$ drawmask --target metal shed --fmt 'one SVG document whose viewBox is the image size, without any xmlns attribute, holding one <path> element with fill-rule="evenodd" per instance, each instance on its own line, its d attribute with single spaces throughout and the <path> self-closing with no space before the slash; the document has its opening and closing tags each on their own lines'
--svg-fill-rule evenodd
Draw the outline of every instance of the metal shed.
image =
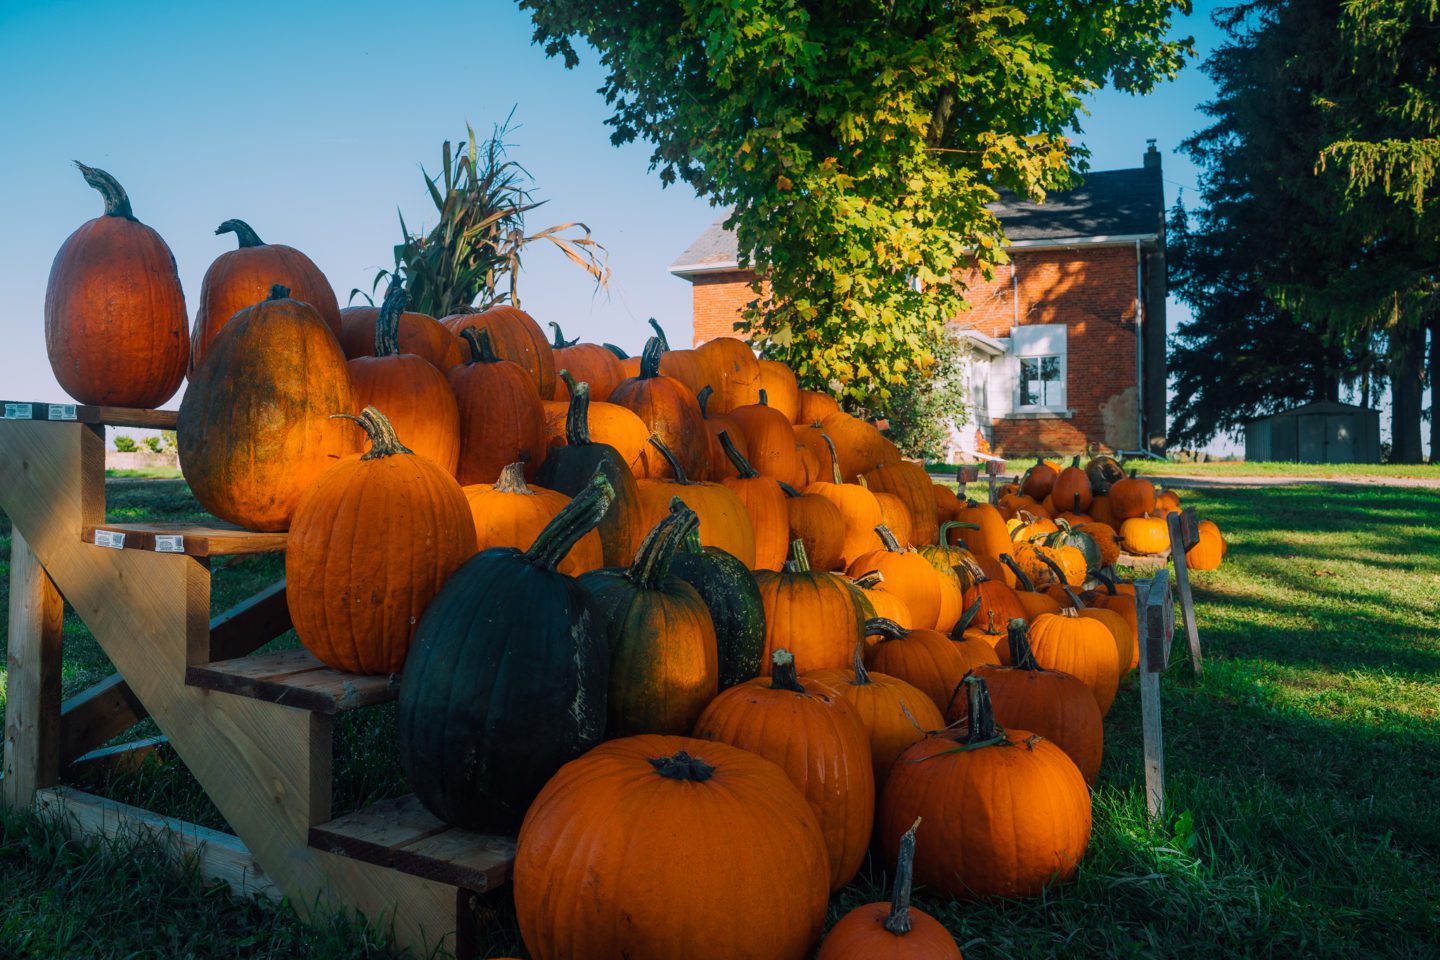
<svg viewBox="0 0 1440 960">
<path fill-rule="evenodd" d="M 1336 402 L 1320 401 L 1307 404 L 1248 422 L 1245 428 L 1245 456 L 1248 461 L 1279 461 L 1317 463 L 1378 463 L 1380 459 L 1379 432 L 1379 414 L 1377 410 Z"/>
</svg>

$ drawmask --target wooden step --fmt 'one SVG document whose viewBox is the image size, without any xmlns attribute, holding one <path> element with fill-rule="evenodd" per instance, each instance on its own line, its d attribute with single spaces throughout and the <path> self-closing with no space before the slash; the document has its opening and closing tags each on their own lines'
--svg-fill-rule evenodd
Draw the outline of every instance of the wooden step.
<svg viewBox="0 0 1440 960">
<path fill-rule="evenodd" d="M 394 700 L 398 694 L 398 677 L 352 674 L 327 667 L 302 648 L 187 666 L 184 682 L 188 685 L 329 715 Z"/>
<path fill-rule="evenodd" d="M 1153 571 L 1163 569 L 1169 564 L 1171 549 L 1167 547 L 1162 553 L 1151 555 L 1133 555 L 1123 552 L 1114 563 L 1114 567 L 1125 567 L 1137 570 Z"/>
<path fill-rule="evenodd" d="M 288 536 L 287 532 L 256 532 L 216 521 L 206 524 L 172 522 L 110 523 L 82 528 L 83 541 L 106 548 L 140 550 L 204 557 L 262 553 L 284 551 Z"/>
<path fill-rule="evenodd" d="M 360 811 L 309 829 L 309 846 L 335 855 L 352 858 L 475 892 L 485 892 L 507 882 L 515 850 L 515 839 L 448 826 L 426 810 L 417 798 L 411 795 L 394 800 L 382 801 Z"/>
<path fill-rule="evenodd" d="M 77 422 L 109 426 L 171 430 L 176 428 L 177 410 L 156 410 L 75 404 L 56 404 L 28 401 L 0 401 L 0 419 L 60 422 Z"/>
</svg>

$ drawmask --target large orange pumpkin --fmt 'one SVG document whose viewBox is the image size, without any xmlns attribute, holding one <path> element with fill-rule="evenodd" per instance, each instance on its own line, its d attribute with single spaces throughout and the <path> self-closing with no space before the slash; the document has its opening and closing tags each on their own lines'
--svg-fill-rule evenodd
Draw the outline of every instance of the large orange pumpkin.
<svg viewBox="0 0 1440 960">
<path fill-rule="evenodd" d="M 914 877 L 933 895 L 964 899 L 994 897 L 1014 898 L 1037 896 L 1051 880 L 1072 878 L 1088 846 L 1091 828 L 1091 800 L 1084 778 L 1072 760 L 1054 743 L 1024 729 L 1002 729 L 996 721 L 984 679 L 973 675 L 966 680 L 968 727 L 932 734 L 909 748 L 896 762 L 885 785 L 877 827 L 886 856 L 897 856 L 897 838 L 918 817 L 934 827 L 924 848 L 916 853 Z"/>
<path fill-rule="evenodd" d="M 477 550 L 464 495 L 452 476 L 432 461 L 412 454 L 398 439 L 388 420 L 372 406 L 355 419 L 370 437 L 370 450 L 362 456 L 348 457 L 320 475 L 302 494 L 291 524 L 285 553 L 286 595 L 292 621 L 302 643 L 324 664 L 353 673 L 394 674 L 402 669 L 418 619 L 449 576 Z"/>
<path fill-rule="evenodd" d="M 660 373 L 660 360 L 664 352 L 662 342 L 653 336 L 646 344 L 638 376 L 624 380 L 612 392 L 610 402 L 629 408 L 645 423 L 651 434 L 659 438 L 683 467 L 686 476 L 701 479 L 709 475 L 711 465 L 709 435 L 696 396 L 681 382 Z M 637 477 L 658 479 L 674 475 L 667 458 L 659 458 L 650 450 Z"/>
<path fill-rule="evenodd" d="M 718 337 L 700 345 L 696 350 L 703 362 L 707 364 L 714 377 L 710 384 L 715 387 L 717 395 L 711 403 L 716 413 L 727 413 L 738 407 L 757 403 L 761 386 L 759 362 L 749 344 L 733 337 Z"/>
<path fill-rule="evenodd" d="M 815 493 L 801 493 L 789 485 L 780 485 L 788 497 L 786 501 L 788 527 L 787 548 L 789 540 L 802 539 L 813 568 L 823 570 L 843 570 L 842 555 L 845 537 L 845 521 L 839 509 L 829 500 Z"/>
<path fill-rule="evenodd" d="M 686 469 L 667 446 L 656 437 L 651 437 L 651 444 L 669 464 L 669 478 L 654 479 L 642 478 L 637 483 L 643 516 L 647 527 L 652 527 L 670 511 L 672 497 L 678 497 L 700 516 L 700 536 L 703 545 L 717 547 L 733 555 L 753 570 L 756 562 L 756 541 L 754 527 L 744 503 L 735 492 L 722 484 L 689 479 Z"/>
<path fill-rule="evenodd" d="M 721 741 L 760 755 L 780 766 L 805 796 L 817 818 L 829 852 L 831 891 L 841 888 L 855 875 L 866 853 L 874 820 L 875 784 L 868 735 L 848 701 L 825 684 L 798 678 L 795 658 L 783 648 L 770 655 L 770 674 L 725 690 L 710 703 L 696 724 L 695 737 Z"/>
<path fill-rule="evenodd" d="M 416 355 L 428 361 L 443 374 L 463 361 L 466 350 L 460 338 L 432 317 L 418 312 L 405 311 L 398 317 L 396 339 L 401 353 Z M 372 306 L 353 306 L 340 311 L 340 345 L 349 359 L 371 356 L 376 353 L 376 333 L 380 310 Z"/>
<path fill-rule="evenodd" d="M 794 373 L 785 363 L 761 357 L 758 361 L 760 376 L 760 388 L 766 391 L 769 405 L 784 415 L 792 424 L 799 414 L 800 404 L 798 383 Z"/>
<path fill-rule="evenodd" d="M 1129 553 L 1139 555 L 1153 555 L 1163 553 L 1170 545 L 1169 530 L 1166 520 L 1156 517 L 1145 516 L 1125 518 L 1120 527 L 1120 538 Z"/>
<path fill-rule="evenodd" d="M 932 630 L 939 618 L 941 607 L 941 591 L 940 574 L 923 556 L 911 549 L 903 548 L 888 527 L 881 523 L 876 529 L 883 548 L 863 554 L 850 563 L 847 570 L 852 579 L 873 570 L 879 570 L 886 578 L 882 588 L 901 597 L 918 625 Z"/>
<path fill-rule="evenodd" d="M 561 768 L 535 798 L 520 829 L 512 875 L 516 917 L 530 956 L 538 960 L 669 960 L 701 956 L 745 960 L 805 960 L 821 932 L 828 902 L 828 853 L 815 813 L 784 771 L 771 761 L 720 742 L 651 735 L 608 741 Z"/>
<path fill-rule="evenodd" d="M 317 476 L 341 458 L 359 450 L 359 438 L 353 427 L 331 416 L 355 412 L 354 396 L 345 359 L 333 334 L 311 306 L 289 299 L 287 289 L 276 285 L 269 298 L 238 314 L 222 331 L 191 378 L 177 417 L 177 443 L 181 467 L 193 494 L 210 513 L 248 529 L 270 531 L 285 530 L 303 492 Z"/>
<path fill-rule="evenodd" d="M 885 492 L 873 492 L 881 511 L 881 524 L 887 527 L 901 546 L 907 548 L 911 546 L 911 516 L 903 500 L 898 495 Z M 859 485 L 869 487 L 862 475 L 858 480 Z M 871 548 L 877 549 L 878 545 Z"/>
<path fill-rule="evenodd" d="M 929 629 L 907 629 L 892 621 L 876 618 L 867 621 L 864 627 L 867 637 L 880 636 L 880 641 L 869 647 L 866 656 L 867 666 L 876 671 L 902 679 L 923 691 L 938 705 L 947 704 L 953 691 L 964 676 L 980 665 L 999 663 L 996 652 L 986 643 L 956 643 L 945 635 Z"/>
<path fill-rule="evenodd" d="M 1144 516 L 1154 511 L 1156 494 L 1153 482 L 1138 477 L 1133 469 L 1128 477 L 1113 484 L 1108 492 L 1107 505 L 1115 523 L 1120 523 L 1127 519 Z"/>
<path fill-rule="evenodd" d="M 556 390 L 556 369 L 553 351 L 543 331 L 535 320 L 522 310 L 510 305 L 498 305 L 479 313 L 461 313 L 444 318 L 440 321 L 458 336 L 463 336 L 463 330 L 487 331 L 495 354 L 501 359 L 513 362 L 520 366 L 532 380 L 542 400 L 554 399 Z"/>
<path fill-rule="evenodd" d="M 155 408 L 173 396 L 184 377 L 189 355 L 188 319 L 181 285 L 171 251 L 157 232 L 135 219 L 126 192 L 109 174 L 76 162 L 84 178 L 104 199 L 104 214 L 81 225 L 64 241 L 52 264 L 45 295 L 44 320 L 47 354 L 56 379 L 68 395 L 84 404 Z M 263 299 L 263 292 L 248 303 Z"/>
<path fill-rule="evenodd" d="M 495 484 L 467 484 L 463 489 L 479 551 L 497 547 L 513 547 L 523 551 L 530 547 L 539 533 L 571 501 L 571 497 L 559 492 L 526 484 L 522 463 L 517 462 L 505 466 Z M 555 567 L 560 572 L 573 577 L 605 565 L 601 539 L 597 530 L 589 530 Z"/>
<path fill-rule="evenodd" d="M 840 474 L 845 481 L 853 481 L 860 475 L 875 469 L 883 463 L 897 462 L 900 458 L 893 451 L 893 447 L 873 424 L 839 411 L 828 415 L 821 421 L 823 430 L 837 446 Z"/>
<path fill-rule="evenodd" d="M 838 402 L 829 395 L 801 388 L 799 392 L 799 410 L 796 417 L 796 423 L 818 423 L 824 420 L 829 415 L 841 411 Z"/>
<path fill-rule="evenodd" d="M 1085 470 L 1081 468 L 1078 455 L 1070 465 L 1061 471 L 1055 482 L 1050 494 L 1055 505 L 1059 511 L 1071 511 L 1076 514 L 1082 514 L 1089 509 L 1093 496 L 1090 480 Z"/>
<path fill-rule="evenodd" d="M 709 438 L 709 468 L 707 476 L 698 478 L 719 481 L 729 477 L 739 476 L 738 468 L 731 462 L 719 440 L 720 433 L 726 432 L 737 450 L 748 459 L 748 448 L 744 433 L 737 422 L 727 414 L 714 413 L 709 407 L 709 402 L 714 393 L 714 388 L 707 384 L 697 394 L 697 401 Z"/>
<path fill-rule="evenodd" d="M 412 451 L 435 462 L 453 476 L 457 470 L 460 442 L 459 411 L 454 393 L 446 376 L 426 359 L 403 350 L 398 338 L 398 325 L 408 296 L 397 284 L 392 289 L 380 311 L 372 338 L 376 346 L 373 355 L 353 358 L 347 364 L 357 406 L 374 406 L 384 413 L 400 438 Z"/>
<path fill-rule="evenodd" d="M 869 571 L 852 580 L 853 585 L 859 590 L 865 620 L 880 618 L 893 621 L 905 627 L 913 629 L 918 626 L 902 598 L 895 594 L 881 589 L 884 582 L 884 575 L 878 571 Z"/>
<path fill-rule="evenodd" d="M 204 277 L 190 341 L 190 369 L 198 366 L 215 335 L 236 313 L 265 298 L 273 284 L 282 284 L 290 288 L 292 299 L 311 305 L 338 338 L 341 333 L 341 314 L 336 295 L 328 280 L 312 260 L 299 250 L 282 244 L 266 245 L 246 222 L 233 218 L 216 227 L 215 234 L 235 233 L 238 241 L 238 249 L 223 253 L 212 262 Z M 374 322 L 370 323 L 371 345 L 367 353 L 374 353 Z"/>
<path fill-rule="evenodd" d="M 877 543 L 875 529 L 883 520 L 879 503 L 874 494 L 863 486 L 843 482 L 837 454 L 832 445 L 831 456 L 834 482 L 815 482 L 804 488 L 803 493 L 819 496 L 829 501 L 839 510 L 845 524 L 845 533 L 841 549 L 841 563 L 847 568 L 858 557 L 874 549 Z"/>
<path fill-rule="evenodd" d="M 545 452 L 545 431 L 543 406 L 532 377 L 517 364 L 500 358 L 492 348 L 489 329 L 465 327 L 461 332 L 471 346 L 472 358 L 466 363 L 451 369 L 447 374 L 459 407 L 461 440 L 457 477 L 462 484 L 494 483 L 507 463 L 524 462 L 526 479 L 533 479 Z"/>
<path fill-rule="evenodd" d="M 549 325 L 555 334 L 552 349 L 557 373 L 567 370 L 575 380 L 589 383 L 592 402 L 607 402 L 613 390 L 625 377 L 620 359 L 606 347 L 596 344 L 581 343 L 577 340 L 565 341 L 559 323 L 551 321 Z M 558 398 L 567 395 L 560 390 L 561 384 L 557 384 L 554 396 Z"/>
<path fill-rule="evenodd" d="M 754 569 L 780 570 L 788 555 L 790 542 L 787 497 L 779 482 L 772 478 L 761 476 L 735 446 L 727 432 L 722 431 L 718 438 L 724 452 L 737 471 L 737 477 L 721 480 L 722 484 L 734 492 L 744 505 L 750 517 L 755 539 L 755 556 Z"/>
<path fill-rule="evenodd" d="M 592 441 L 609 445 L 617 451 L 633 473 L 640 469 L 650 448 L 648 427 L 630 409 L 616 404 L 589 400 L 586 411 L 587 427 Z M 578 385 L 568 370 L 562 370 L 559 375 L 566 402 L 548 401 L 544 402 L 547 454 L 567 442 L 571 403 Z"/>
<path fill-rule="evenodd" d="M 659 364 L 659 372 L 684 384 L 691 393 L 697 395 L 707 386 L 717 381 L 717 376 L 709 363 L 698 349 L 673 349 L 663 329 L 653 316 L 648 322 L 654 331 L 654 336 L 660 340 L 663 351 Z"/>
<path fill-rule="evenodd" d="M 1016 596 L 1015 591 L 1002 580 L 992 578 L 975 562 L 965 562 L 964 566 L 973 581 L 963 596 L 963 609 L 975 608 L 979 623 L 986 623 L 992 610 L 997 623 L 1003 624 L 1014 618 L 1024 618 L 1025 612 Z"/>
<path fill-rule="evenodd" d="M 966 499 L 956 519 L 966 525 L 955 529 L 961 543 L 981 562 L 986 557 L 997 564 L 1001 555 L 1011 550 L 1011 541 L 1005 519 L 994 505 Z M 1006 572 L 999 577 L 1009 586 L 1014 586 L 1013 576 Z"/>
<path fill-rule="evenodd" d="M 1020 483 L 1020 489 L 1021 493 L 1037 501 L 1043 501 L 1045 497 L 1050 495 L 1058 478 L 1060 472 L 1057 466 L 1052 463 L 1041 458 L 1023 474 Z"/>
<path fill-rule="evenodd" d="M 910 544 L 918 546 L 937 543 L 938 538 L 938 511 L 931 481 L 924 467 L 916 463 L 902 460 L 882 465 L 864 474 L 868 487 L 876 493 L 891 493 L 901 498 L 910 515 Z"/>
<path fill-rule="evenodd" d="M 1066 609 L 1059 615 L 1044 615 L 1036 618 L 1030 627 L 1029 640 L 1037 663 L 1046 668 L 1071 674 L 1086 684 L 1095 698 L 1102 714 L 1108 713 L 1117 691 L 1120 671 L 1116 640 L 1109 630 L 1097 620 L 1079 617 L 1075 610 Z"/>
<path fill-rule="evenodd" d="M 771 656 L 777 649 L 787 649 L 815 669 L 842 669 L 849 661 L 855 644 L 863 639 L 862 627 L 864 612 L 859 591 L 838 574 L 811 569 L 802 540 L 791 543 L 791 559 L 780 572 L 756 571 L 756 577 L 765 614 L 765 652 L 761 667 L 761 676 L 769 673 Z"/>
<path fill-rule="evenodd" d="M 758 402 L 731 408 L 730 416 L 744 434 L 747 455 L 756 470 L 763 475 L 792 485 L 804 483 L 792 422 L 782 412 L 768 405 L 768 393 L 761 388 Z"/>
</svg>

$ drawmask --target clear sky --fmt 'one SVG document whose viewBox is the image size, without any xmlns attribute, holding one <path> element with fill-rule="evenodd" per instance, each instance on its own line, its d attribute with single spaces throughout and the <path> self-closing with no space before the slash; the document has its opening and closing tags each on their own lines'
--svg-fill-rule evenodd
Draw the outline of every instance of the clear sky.
<svg viewBox="0 0 1440 960">
<path fill-rule="evenodd" d="M 667 266 L 717 214 L 682 184 L 665 189 L 647 169 L 648 146 L 611 147 L 595 60 L 569 72 L 531 45 L 529 21 L 510 0 L 437 1 L 409 3 L 251 1 L 241 5 L 153 0 L 0 0 L 0 88 L 6 92 L 0 150 L 0 272 L 6 289 L 0 391 L 6 399 L 58 400 L 63 396 L 45 360 L 42 306 L 50 262 L 66 235 L 102 208 L 70 162 L 73 158 L 108 170 L 126 187 L 138 218 L 159 231 L 174 251 L 192 316 L 204 271 L 216 255 L 235 246 L 234 236 L 213 236 L 214 227 L 230 217 L 248 221 L 265 241 L 298 246 L 320 264 L 343 302 L 352 287 L 369 289 L 376 267 L 391 265 L 400 208 L 412 228 L 435 220 L 419 171 L 438 168 L 441 140 L 462 137 L 467 120 L 482 132 L 516 108 L 512 155 L 534 175 L 538 196 L 551 202 L 529 215 L 532 228 L 581 219 L 610 250 L 610 294 L 594 295 L 588 278 L 551 249 L 533 253 L 519 289 L 525 308 L 542 321 L 560 321 L 567 334 L 639 349 L 649 315 L 662 319 L 677 342 L 689 339 L 689 284 L 667 274 Z M 1197 174 L 1173 148 L 1204 121 L 1194 109 L 1211 92 L 1196 60 L 1175 80 L 1142 99 L 1104 90 L 1093 98 L 1080 138 L 1091 149 L 1094 170 L 1139 166 L 1146 138 L 1156 138 L 1164 156 L 1167 204 L 1181 187 L 1192 198 Z M 1216 40 L 1208 2 L 1200 2 L 1175 33 L 1196 36 L 1202 57 Z M 1183 310 L 1172 302 L 1169 317 L 1172 330 Z"/>
</svg>

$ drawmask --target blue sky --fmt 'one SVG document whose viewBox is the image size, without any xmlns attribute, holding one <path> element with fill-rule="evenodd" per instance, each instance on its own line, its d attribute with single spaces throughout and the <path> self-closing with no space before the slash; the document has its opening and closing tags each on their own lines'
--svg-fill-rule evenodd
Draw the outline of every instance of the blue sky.
<svg viewBox="0 0 1440 960">
<path fill-rule="evenodd" d="M 377 266 L 389 266 L 398 235 L 397 206 L 411 226 L 434 221 L 419 167 L 437 168 L 441 140 L 462 136 L 466 120 L 483 132 L 515 108 L 514 157 L 529 169 L 547 205 L 531 214 L 531 227 L 583 220 L 609 249 L 613 278 L 608 295 L 594 296 L 587 278 L 550 249 L 533 253 L 521 283 L 523 305 L 541 321 L 556 320 L 573 336 L 639 348 L 649 315 L 663 320 L 676 340 L 688 339 L 689 285 L 665 272 L 669 263 L 717 214 L 682 185 L 665 188 L 647 169 L 647 146 L 611 147 L 594 60 L 570 72 L 531 45 L 528 19 L 508 0 L 408 4 L 251 2 L 238 6 L 134 0 L 122 3 L 5 0 L 0 5 L 0 89 L 7 91 L 0 151 L 0 256 L 7 295 L 0 377 L 6 399 L 61 399 L 45 358 L 42 311 L 46 278 L 55 251 L 75 226 L 100 213 L 100 200 L 69 163 L 73 158 L 109 170 L 128 189 L 137 217 L 162 233 L 174 252 L 192 316 L 204 271 L 214 257 L 235 245 L 233 236 L 214 237 L 214 227 L 230 217 L 248 221 L 264 240 L 298 246 L 319 263 L 343 301 L 353 286 L 368 289 Z M 1211 89 L 1195 61 L 1175 80 L 1142 99 L 1104 90 L 1092 99 L 1080 139 L 1091 149 L 1093 169 L 1137 166 L 1149 137 L 1163 150 L 1168 204 L 1182 187 L 1191 198 L 1197 173 L 1173 147 L 1204 121 L 1194 110 Z M 1216 40 L 1204 2 L 1175 31 L 1196 36 L 1202 56 Z M 1172 303 L 1169 318 L 1172 330 L 1182 310 Z"/>
</svg>

